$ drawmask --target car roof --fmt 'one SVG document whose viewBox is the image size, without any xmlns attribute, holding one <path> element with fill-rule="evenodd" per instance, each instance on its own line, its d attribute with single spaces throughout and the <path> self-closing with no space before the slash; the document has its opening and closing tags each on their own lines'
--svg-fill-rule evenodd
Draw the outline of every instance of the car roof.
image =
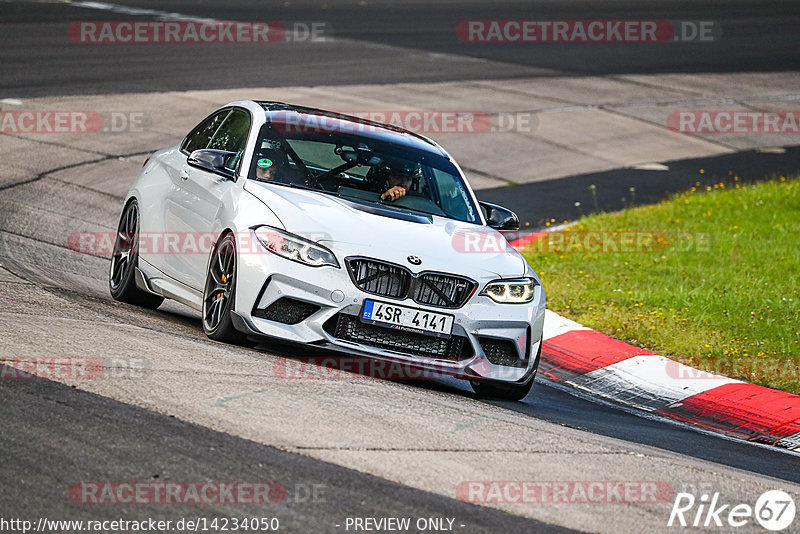
<svg viewBox="0 0 800 534">
<path fill-rule="evenodd" d="M 437 143 L 426 137 L 396 126 L 376 122 L 359 117 L 344 114 L 325 110 L 294 105 L 273 101 L 254 101 L 266 112 L 267 120 L 272 123 L 276 119 L 282 119 L 289 114 L 293 114 L 293 124 L 302 125 L 318 125 L 324 119 L 325 123 L 322 127 L 331 131 L 336 131 L 353 133 L 365 138 L 403 145 L 412 148 L 433 153 L 451 160 L 450 155 Z"/>
</svg>

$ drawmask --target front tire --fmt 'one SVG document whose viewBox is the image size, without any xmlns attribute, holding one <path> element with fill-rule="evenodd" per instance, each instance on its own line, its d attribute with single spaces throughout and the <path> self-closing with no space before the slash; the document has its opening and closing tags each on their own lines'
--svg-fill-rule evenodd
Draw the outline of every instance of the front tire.
<svg viewBox="0 0 800 534">
<path fill-rule="evenodd" d="M 246 336 L 233 327 L 231 315 L 234 306 L 237 271 L 236 242 L 233 233 L 226 233 L 218 242 L 212 253 L 208 267 L 203 297 L 202 320 L 204 333 L 211 339 L 222 342 L 237 344 L 245 344 Z"/>
<path fill-rule="evenodd" d="M 121 216 L 113 250 L 109 274 L 109 288 L 111 296 L 116 300 L 152 309 L 158 308 L 164 301 L 163 297 L 143 291 L 136 286 L 135 277 L 135 270 L 138 264 L 139 230 L 140 221 L 138 204 L 136 200 L 132 200 L 126 207 Z"/>
</svg>

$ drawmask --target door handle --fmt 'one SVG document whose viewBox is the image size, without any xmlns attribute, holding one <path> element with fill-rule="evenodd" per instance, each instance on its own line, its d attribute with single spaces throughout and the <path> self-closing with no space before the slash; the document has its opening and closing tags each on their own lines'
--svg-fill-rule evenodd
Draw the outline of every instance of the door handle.
<svg viewBox="0 0 800 534">
<path fill-rule="evenodd" d="M 182 180 L 186 180 L 189 178 L 189 174 L 187 170 L 181 170 L 179 174 L 179 175 Z"/>
</svg>

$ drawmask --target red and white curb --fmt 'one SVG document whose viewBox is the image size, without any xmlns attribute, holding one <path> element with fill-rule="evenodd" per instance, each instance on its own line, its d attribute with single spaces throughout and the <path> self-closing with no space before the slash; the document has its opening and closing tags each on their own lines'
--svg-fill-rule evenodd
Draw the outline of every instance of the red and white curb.
<svg viewBox="0 0 800 534">
<path fill-rule="evenodd" d="M 593 396 L 737 438 L 796 450 L 800 449 L 800 396 L 698 370 L 610 337 L 547 310 L 546 315 L 539 373 L 548 379 L 574 387 Z"/>
</svg>

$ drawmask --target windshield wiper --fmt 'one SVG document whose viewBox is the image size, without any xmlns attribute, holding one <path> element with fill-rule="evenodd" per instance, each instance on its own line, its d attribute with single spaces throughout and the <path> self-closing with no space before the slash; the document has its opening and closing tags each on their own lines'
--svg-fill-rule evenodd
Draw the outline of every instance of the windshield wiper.
<svg viewBox="0 0 800 534">
<path fill-rule="evenodd" d="M 447 217 L 447 215 L 443 215 L 422 210 L 398 205 L 388 202 L 381 200 L 376 201 L 376 203 L 381 206 L 390 207 L 399 210 L 405 210 L 432 216 Z"/>
</svg>

